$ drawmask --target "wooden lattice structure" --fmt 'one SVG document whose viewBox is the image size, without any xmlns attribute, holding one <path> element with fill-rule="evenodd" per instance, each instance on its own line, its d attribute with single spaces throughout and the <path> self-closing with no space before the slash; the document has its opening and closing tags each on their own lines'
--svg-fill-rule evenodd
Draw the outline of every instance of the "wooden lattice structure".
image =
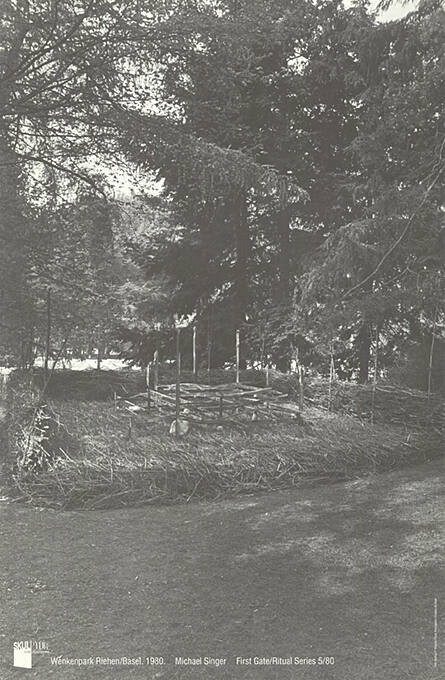
<svg viewBox="0 0 445 680">
<path fill-rule="evenodd" d="M 195 383 L 181 383 L 179 395 L 180 403 L 180 418 L 191 422 L 206 423 L 210 424 L 242 417 L 254 420 L 258 418 L 276 420 L 287 418 L 298 418 L 300 411 L 297 405 L 289 401 L 289 396 L 270 387 L 256 387 L 240 383 L 230 383 L 211 386 Z M 144 409 L 149 410 L 156 409 L 160 412 L 175 417 L 177 405 L 176 384 L 158 386 L 154 389 L 118 400 L 130 410 L 136 405 L 138 410 Z"/>
</svg>

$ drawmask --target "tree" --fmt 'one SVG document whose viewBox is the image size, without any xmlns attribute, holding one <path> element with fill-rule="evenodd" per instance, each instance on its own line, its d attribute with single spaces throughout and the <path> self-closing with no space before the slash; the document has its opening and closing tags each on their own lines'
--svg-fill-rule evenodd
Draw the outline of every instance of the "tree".
<svg viewBox="0 0 445 680">
<path fill-rule="evenodd" d="M 16 346 L 29 337 L 32 329 L 31 314 L 24 313 L 30 304 L 26 266 L 27 258 L 26 249 L 36 216 L 45 202 L 52 203 L 72 190 L 70 183 L 74 180 L 98 189 L 91 170 L 92 159 L 114 153 L 111 140 L 102 134 L 100 121 L 102 108 L 116 97 L 120 99 L 133 93 L 137 52 L 135 36 L 139 23 L 149 12 L 150 2 L 144 3 L 145 15 L 140 14 L 138 1 L 80 0 L 74 4 L 65 0 L 38 1 L 30 0 L 4 0 L 0 21 L 0 180 L 0 243 L 2 252 L 0 278 L 2 285 L 2 318 L 12 334 L 10 340 Z M 14 308 L 21 310 L 22 323 L 17 324 L 13 312 Z"/>
<path fill-rule="evenodd" d="M 444 11 L 436 10 L 433 14 L 415 13 L 403 21 L 373 27 L 361 37 L 361 74 L 367 85 L 359 99 L 362 110 L 358 132 L 351 146 L 357 165 L 357 172 L 349 178 L 355 204 L 355 216 L 329 236 L 320 254 L 307 274 L 303 291 L 303 309 L 316 311 L 333 337 L 344 327 L 353 328 L 351 349 L 357 348 L 360 380 L 367 381 L 371 342 L 382 337 L 383 345 L 395 347 L 399 353 L 405 351 L 407 342 L 414 340 L 413 328 L 432 328 L 432 319 L 442 318 L 443 280 L 443 263 L 438 255 L 440 248 L 444 178 L 443 150 L 445 137 L 443 99 L 439 94 L 443 88 L 443 59 Z"/>
<path fill-rule="evenodd" d="M 276 232 L 270 240 L 274 245 L 261 257 L 264 264 L 271 255 L 280 270 L 280 287 L 275 285 L 274 302 L 289 301 L 292 288 L 289 249 L 290 220 L 297 201 L 303 194 L 298 181 L 300 143 L 289 121 L 292 102 L 301 88 L 298 66 L 290 63 L 296 60 L 296 48 L 304 48 L 316 26 L 316 11 L 309 2 L 303 9 L 300 3 L 264 3 L 252 5 L 248 3 L 225 3 L 215 12 L 211 6 L 189 8 L 171 18 L 160 30 L 159 58 L 164 68 L 162 96 L 181 113 L 181 122 L 165 124 L 170 132 L 170 141 L 164 133 L 161 143 L 148 132 L 160 123 L 152 117 L 138 118 L 133 135 L 126 140 L 132 158 L 158 168 L 166 183 L 166 189 L 173 195 L 178 219 L 188 229 L 181 242 L 183 251 L 199 258 L 202 274 L 200 291 L 184 282 L 190 292 L 188 312 L 210 317 L 210 306 L 213 316 L 224 317 L 231 336 L 233 328 L 252 320 L 252 283 L 257 274 L 252 266 L 260 251 L 256 237 L 257 205 L 262 196 L 267 193 Z M 229 320 L 226 314 L 228 303 L 233 311 Z M 140 129 L 148 130 L 141 144 Z M 277 137 L 281 146 L 277 154 Z"/>
<path fill-rule="evenodd" d="M 33 314 L 32 320 L 33 336 L 32 341 L 38 354 L 45 356 L 45 367 L 47 371 L 51 360 L 60 356 L 65 349 L 82 349 L 87 354 L 88 348 L 97 347 L 99 368 L 105 345 L 122 313 L 118 290 L 127 275 L 119 254 L 114 245 L 119 215 L 117 206 L 84 192 L 75 203 L 66 204 L 48 213 L 43 212 L 34 226 L 28 262 L 29 269 L 28 278 Z"/>
</svg>

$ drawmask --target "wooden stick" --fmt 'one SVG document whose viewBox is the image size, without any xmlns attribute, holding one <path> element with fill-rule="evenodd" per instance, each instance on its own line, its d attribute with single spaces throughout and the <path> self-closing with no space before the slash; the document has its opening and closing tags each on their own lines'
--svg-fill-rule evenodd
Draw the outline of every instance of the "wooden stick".
<svg viewBox="0 0 445 680">
<path fill-rule="evenodd" d="M 211 356 L 212 334 L 211 329 L 210 308 L 208 312 L 207 333 L 207 360 L 208 380 L 208 384 L 211 385 Z"/>
<path fill-rule="evenodd" d="M 150 412 L 151 405 L 150 384 L 150 363 L 148 363 L 146 369 L 146 378 L 147 398 L 147 411 Z"/>
<path fill-rule="evenodd" d="M 248 397 L 246 398 L 252 397 L 257 394 L 266 393 L 270 393 L 272 388 L 259 388 L 257 389 L 240 391 L 236 391 L 220 393 L 226 398 L 233 397 L 238 398 L 241 402 L 243 398 Z"/>
<path fill-rule="evenodd" d="M 303 375 L 303 370 L 301 364 L 299 364 L 298 367 L 299 389 L 299 402 L 300 410 L 303 410 L 304 406 L 304 396 Z"/>
<path fill-rule="evenodd" d="M 154 353 L 154 360 L 153 383 L 153 391 L 156 393 L 158 389 L 159 375 L 159 352 L 157 348 Z M 154 403 L 157 407 L 157 397 L 155 397 Z"/>
<path fill-rule="evenodd" d="M 138 406 L 133 403 L 133 402 L 123 398 L 121 398 L 121 403 L 123 403 L 124 405 L 133 406 L 131 407 Z M 144 396 L 146 396 L 146 393 L 144 393 Z M 137 407 L 140 408 L 142 407 Z"/>
<path fill-rule="evenodd" d="M 196 392 L 206 390 L 213 389 L 208 387 L 208 386 L 193 382 L 186 382 L 182 381 L 181 383 L 181 387 L 182 389 L 187 388 L 196 391 Z"/>
<path fill-rule="evenodd" d="M 236 383 L 240 383 L 240 332 L 237 328 L 236 333 Z"/>
<path fill-rule="evenodd" d="M 192 346 L 192 359 L 193 369 L 192 367 L 194 377 L 197 381 L 198 376 L 197 361 L 197 330 L 196 326 L 193 327 Z"/>
<path fill-rule="evenodd" d="M 372 389 L 371 408 L 371 423 L 374 424 L 375 412 L 375 399 L 377 379 L 378 363 L 379 336 L 379 326 L 377 322 L 376 327 L 376 341 L 374 359 L 374 372 Z"/>
<path fill-rule="evenodd" d="M 116 400 L 118 401 L 123 400 L 130 400 L 142 397 L 146 397 L 147 393 L 146 391 L 133 395 L 129 396 L 116 396 Z"/>
<path fill-rule="evenodd" d="M 434 354 L 435 334 L 436 330 L 437 314 L 437 307 L 436 305 L 434 316 L 431 343 L 429 356 L 428 377 L 428 389 L 427 393 L 428 403 L 430 400 L 431 395 L 432 379 L 432 374 Z"/>
<path fill-rule="evenodd" d="M 52 320 L 51 315 L 51 290 L 49 287 L 47 291 L 46 304 L 46 309 L 47 315 L 46 324 L 46 338 L 45 351 L 44 368 L 44 372 L 45 380 L 47 380 L 49 375 L 50 343 L 51 345 L 51 324 Z"/>
<path fill-rule="evenodd" d="M 331 411 L 332 393 L 332 385 L 334 373 L 334 368 L 333 349 L 333 345 L 331 341 L 330 354 L 330 364 L 329 385 L 329 394 L 328 409 L 329 413 Z"/>
<path fill-rule="evenodd" d="M 176 402 L 176 398 L 175 397 L 164 393 L 158 390 L 156 392 L 152 389 L 151 391 L 156 394 L 158 398 L 163 399 L 170 402 L 174 403 Z"/>
<path fill-rule="evenodd" d="M 199 390 L 200 392 L 207 393 L 219 392 L 226 388 L 232 387 L 235 384 L 231 383 L 228 383 L 211 386 L 205 384 L 183 383 L 182 384 L 183 387 L 184 385 L 191 386 L 195 390 Z"/>
<path fill-rule="evenodd" d="M 179 437 L 179 427 L 180 405 L 180 330 L 179 326 L 176 330 L 176 382 L 175 399 L 176 421 L 176 437 Z"/>
</svg>

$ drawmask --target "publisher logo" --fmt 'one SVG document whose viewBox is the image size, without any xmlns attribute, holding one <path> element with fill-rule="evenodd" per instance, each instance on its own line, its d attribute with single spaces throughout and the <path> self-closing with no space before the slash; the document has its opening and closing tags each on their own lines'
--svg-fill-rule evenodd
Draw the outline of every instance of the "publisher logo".
<svg viewBox="0 0 445 680">
<path fill-rule="evenodd" d="M 14 641 L 13 646 L 13 667 L 32 669 L 33 654 L 38 654 L 49 653 L 48 643 L 41 640 L 23 640 L 19 641 Z"/>
<path fill-rule="evenodd" d="M 28 641 L 19 641 L 14 643 L 13 663 L 14 667 L 26 668 L 31 669 L 32 667 L 32 647 Z"/>
</svg>

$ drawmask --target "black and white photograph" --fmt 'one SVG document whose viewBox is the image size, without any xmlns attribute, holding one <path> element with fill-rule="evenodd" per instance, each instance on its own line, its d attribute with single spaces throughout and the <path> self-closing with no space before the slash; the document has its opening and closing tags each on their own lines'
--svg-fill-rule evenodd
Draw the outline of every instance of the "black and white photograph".
<svg viewBox="0 0 445 680">
<path fill-rule="evenodd" d="M 444 680 L 445 672 L 445 0 L 0 0 L 0 680 Z"/>
</svg>

